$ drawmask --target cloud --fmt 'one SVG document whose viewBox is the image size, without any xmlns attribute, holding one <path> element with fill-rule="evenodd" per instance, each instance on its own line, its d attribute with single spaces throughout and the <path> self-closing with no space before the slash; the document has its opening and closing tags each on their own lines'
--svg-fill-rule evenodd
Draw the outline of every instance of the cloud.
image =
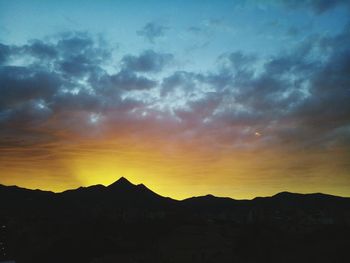
<svg viewBox="0 0 350 263">
<path fill-rule="evenodd" d="M 15 107 L 20 104 L 33 99 L 50 99 L 60 87 L 62 83 L 58 75 L 52 72 L 47 72 L 35 69 L 36 68 L 29 68 L 14 66 L 4 66 L 0 68 L 0 110 L 9 107 Z"/>
<path fill-rule="evenodd" d="M 170 63 L 173 58 L 173 55 L 168 53 L 157 53 L 152 50 L 147 50 L 143 52 L 138 56 L 134 56 L 130 55 L 124 56 L 122 60 L 123 68 L 124 68 L 131 71 L 140 72 L 158 72 L 162 70 L 166 65 Z"/>
<path fill-rule="evenodd" d="M 240 51 L 226 52 L 218 57 L 216 69 L 208 72 L 180 71 L 169 72 L 162 70 L 173 59 L 173 55 L 147 50 L 137 55 L 123 54 L 118 70 L 110 66 L 116 63 L 107 59 L 111 51 L 108 46 L 102 45 L 92 37 L 83 33 L 63 34 L 54 39 L 33 41 L 21 46 L 0 45 L 1 62 L 0 71 L 0 117 L 1 133 L 20 142 L 26 131 L 37 132 L 39 138 L 43 131 L 56 136 L 49 137 L 54 140 L 61 134 L 73 134 L 77 137 L 110 134 L 121 134 L 138 138 L 145 136 L 177 139 L 183 136 L 210 146 L 252 149 L 259 147 L 289 147 L 293 148 L 338 146 L 349 147 L 350 107 L 350 63 L 350 33 L 346 28 L 341 34 L 330 36 L 310 36 L 294 48 L 266 58 Z M 19 57 L 27 58 L 20 64 Z"/>
<path fill-rule="evenodd" d="M 290 8 L 310 8 L 311 10 L 317 14 L 321 14 L 330 10 L 340 5 L 347 5 L 349 8 L 349 1 L 345 0 L 308 0 L 304 1 L 292 0 L 283 0 L 282 3 L 286 6 Z"/>
<path fill-rule="evenodd" d="M 154 83 L 143 77 L 138 77 L 133 73 L 128 74 L 121 72 L 116 75 L 108 75 L 103 68 L 108 61 L 107 57 L 110 53 L 110 49 L 96 41 L 86 33 L 70 32 L 45 41 L 39 40 L 34 40 L 22 46 L 11 46 L 0 44 L 1 63 L 0 70 L 0 124 L 3 132 L 13 129 L 12 135 L 17 141 L 21 141 L 23 130 L 31 130 L 48 125 L 55 130 L 69 129 L 64 123 L 74 118 L 77 126 L 82 125 L 85 121 L 82 112 L 100 111 L 105 110 L 109 97 L 100 90 L 98 84 L 101 79 L 110 79 L 119 91 L 113 98 L 113 104 L 124 104 L 119 95 L 122 89 L 147 88 Z"/>
<path fill-rule="evenodd" d="M 232 64 L 231 78 L 228 77 L 228 68 L 214 79 L 226 79 L 226 89 L 229 93 L 224 95 L 231 100 L 231 107 L 223 105 L 218 115 L 235 125 L 246 123 L 241 129 L 259 129 L 263 135 L 271 138 L 267 141 L 271 147 L 274 142 L 280 146 L 284 144 L 299 147 L 325 147 L 331 144 L 339 145 L 336 130 L 347 130 L 350 124 L 350 109 L 348 101 L 350 100 L 350 74 L 349 53 L 350 35 L 347 28 L 343 33 L 333 37 L 327 37 L 317 38 L 311 37 L 293 50 L 272 57 L 263 64 L 259 71 L 252 74 L 252 68 L 246 66 L 248 62 L 240 56 L 227 54 L 227 59 L 235 58 L 239 65 Z M 349 140 L 344 138 L 346 133 L 342 132 L 342 142 Z M 255 121 L 251 123 L 241 121 L 250 119 Z"/>
<path fill-rule="evenodd" d="M 155 40 L 165 35 L 166 30 L 170 29 L 169 28 L 162 25 L 158 24 L 154 22 L 149 22 L 140 30 L 136 31 L 138 35 L 143 37 L 152 43 L 155 43 Z"/>
<path fill-rule="evenodd" d="M 29 44 L 24 46 L 23 48 L 26 53 L 28 53 L 34 57 L 36 57 L 42 59 L 52 59 L 58 56 L 58 54 L 57 50 L 55 46 L 49 43 L 46 43 L 40 40 L 34 40 Z"/>
<path fill-rule="evenodd" d="M 227 53 L 223 54 L 219 56 L 219 62 L 223 64 L 226 67 L 231 67 L 229 68 L 236 70 L 234 71 L 239 71 L 244 70 L 253 65 L 256 60 L 257 59 L 255 55 L 251 54 L 244 54 L 239 51 L 235 51 L 237 52 Z"/>
<path fill-rule="evenodd" d="M 348 77 L 350 72 L 350 50 L 344 50 L 342 51 L 338 51 L 332 55 L 330 57 L 326 64 L 312 77 L 311 82 L 310 91 L 311 95 L 306 99 L 294 113 L 297 119 L 302 122 L 303 127 L 308 127 L 322 131 L 329 131 L 340 127 L 349 125 L 350 115 L 350 108 L 349 104 L 350 96 L 350 78 Z"/>
<path fill-rule="evenodd" d="M 10 47 L 7 45 L 1 44 L 0 42 L 0 65 L 5 62 L 6 62 L 9 57 L 11 53 Z"/>
<path fill-rule="evenodd" d="M 65 32 L 67 33 L 63 33 L 61 39 L 57 42 L 57 46 L 60 51 L 64 54 L 80 53 L 84 53 L 88 50 L 92 50 L 90 49 L 94 46 L 94 42 L 93 40 L 87 33 L 83 32 Z"/>
<path fill-rule="evenodd" d="M 162 84 L 161 94 L 164 96 L 176 90 L 180 91 L 184 94 L 188 95 L 192 93 L 196 89 L 197 85 L 196 82 L 201 79 L 201 75 L 192 72 L 180 71 L 176 71 L 171 75 L 163 79 Z"/>
<path fill-rule="evenodd" d="M 156 81 L 148 79 L 148 78 L 141 76 L 137 76 L 134 72 L 127 70 L 121 70 L 121 71 L 114 75 L 110 76 L 112 84 L 117 88 L 124 90 L 139 90 L 150 89 L 154 87 L 157 83 Z"/>
<path fill-rule="evenodd" d="M 170 54 L 161 54 L 151 51 L 146 51 L 137 57 L 126 54 L 121 62 L 123 66 L 120 70 L 107 72 L 105 68 L 116 62 L 110 60 L 111 49 L 102 42 L 85 33 L 77 32 L 69 32 L 44 40 L 33 40 L 24 45 L 13 46 L 1 45 L 2 63 L 0 67 L 0 134 L 11 140 L 13 144 L 21 145 L 26 138 L 26 131 L 35 134 L 32 138 L 33 144 L 36 139 L 41 143 L 40 137 L 44 131 L 49 134 L 61 134 L 57 136 L 50 136 L 51 140 L 60 140 L 62 135 L 75 137 L 94 136 L 97 131 L 113 132 L 122 123 L 133 126 L 133 121 L 137 122 L 139 114 L 136 110 L 147 107 L 142 100 L 133 97 L 132 92 L 149 91 L 157 86 L 158 82 L 148 76 L 143 76 L 138 73 L 156 72 L 166 65 L 172 57 Z M 91 116 L 98 116 L 98 118 L 91 118 Z"/>
</svg>

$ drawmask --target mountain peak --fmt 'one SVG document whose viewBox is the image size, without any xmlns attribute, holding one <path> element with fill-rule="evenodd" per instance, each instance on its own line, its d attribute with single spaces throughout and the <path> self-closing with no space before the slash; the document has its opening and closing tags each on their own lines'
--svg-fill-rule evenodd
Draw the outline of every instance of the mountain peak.
<svg viewBox="0 0 350 263">
<path fill-rule="evenodd" d="M 120 177 L 118 180 L 108 186 L 108 187 L 123 186 L 136 186 L 133 184 L 128 180 L 124 177 Z"/>
</svg>

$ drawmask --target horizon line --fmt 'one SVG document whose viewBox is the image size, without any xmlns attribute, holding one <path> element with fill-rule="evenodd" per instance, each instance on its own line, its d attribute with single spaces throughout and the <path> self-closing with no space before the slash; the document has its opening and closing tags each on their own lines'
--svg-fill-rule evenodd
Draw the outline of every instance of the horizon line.
<svg viewBox="0 0 350 263">
<path fill-rule="evenodd" d="M 107 188 L 119 181 L 124 179 L 129 183 L 134 186 L 138 186 L 143 185 L 148 189 L 153 192 L 162 197 L 169 198 L 177 201 L 181 201 L 186 200 L 192 198 L 211 196 L 217 198 L 227 198 L 232 200 L 241 201 L 248 201 L 253 200 L 257 198 L 264 198 L 273 197 L 277 195 L 282 193 L 286 193 L 298 195 L 313 195 L 318 194 L 335 197 L 344 198 L 350 198 L 350 196 L 343 196 L 320 192 L 312 192 L 304 193 L 296 192 L 292 192 L 285 190 L 276 193 L 272 195 L 260 196 L 256 196 L 252 198 L 237 199 L 232 197 L 226 196 L 217 196 L 209 193 L 207 194 L 195 196 L 191 196 L 181 199 L 174 198 L 169 196 L 164 196 L 155 192 L 142 183 L 138 184 L 135 184 L 131 182 L 126 177 L 122 176 L 120 178 L 110 184 L 107 185 L 103 184 L 96 184 L 85 186 L 81 186 L 74 188 L 67 189 L 62 191 L 44 190 L 45 189 L 23 187 L 18 185 L 5 185 L 1 183 L 0 182 L 0 186 L 9 187 L 14 187 L 19 188 L 25 190 L 37 191 L 53 193 L 54 194 L 61 194 L 68 191 L 73 191 L 82 188 L 87 188 L 95 186 L 102 186 L 106 188 Z"/>
</svg>

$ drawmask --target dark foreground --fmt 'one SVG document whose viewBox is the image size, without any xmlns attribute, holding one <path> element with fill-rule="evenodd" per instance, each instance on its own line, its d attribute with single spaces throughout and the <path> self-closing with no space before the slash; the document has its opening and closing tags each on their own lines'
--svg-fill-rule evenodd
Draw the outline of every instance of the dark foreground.
<svg viewBox="0 0 350 263">
<path fill-rule="evenodd" d="M 277 262 L 340 262 L 350 262 L 350 199 L 320 194 L 301 195 L 284 192 L 274 196 L 246 201 L 210 196 L 199 197 L 178 201 L 162 197 L 151 191 L 143 185 L 134 185 L 122 178 L 115 183 L 107 187 L 100 185 L 68 191 L 58 194 L 49 192 L 28 190 L 15 187 L 0 186 L 0 261 L 14 260 L 18 263 L 33 262 L 37 263 L 74 262 L 90 263 L 115 262 L 173 262 L 177 263 L 194 262 Z"/>
</svg>

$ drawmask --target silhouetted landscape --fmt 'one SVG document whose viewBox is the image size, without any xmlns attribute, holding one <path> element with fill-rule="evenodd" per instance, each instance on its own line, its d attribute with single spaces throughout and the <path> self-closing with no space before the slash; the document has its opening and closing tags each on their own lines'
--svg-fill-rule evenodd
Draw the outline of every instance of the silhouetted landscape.
<svg viewBox="0 0 350 263">
<path fill-rule="evenodd" d="M 270 197 L 258 197 L 252 200 L 237 200 L 217 197 L 210 195 L 190 198 L 180 201 L 158 195 L 142 184 L 134 185 L 124 178 L 108 186 L 97 185 L 70 190 L 60 193 L 25 189 L 14 186 L 0 186 L 1 261 L 14 260 L 18 263 L 37 262 L 89 262 L 93 263 L 116 262 L 349 262 L 348 250 L 350 242 L 350 198 L 346 198 L 322 194 L 299 194 L 283 192 Z"/>
<path fill-rule="evenodd" d="M 70 0 L 50 1 L 28 0 L 0 0 L 0 263 L 350 263 L 350 0 L 102 0 Z"/>
</svg>

